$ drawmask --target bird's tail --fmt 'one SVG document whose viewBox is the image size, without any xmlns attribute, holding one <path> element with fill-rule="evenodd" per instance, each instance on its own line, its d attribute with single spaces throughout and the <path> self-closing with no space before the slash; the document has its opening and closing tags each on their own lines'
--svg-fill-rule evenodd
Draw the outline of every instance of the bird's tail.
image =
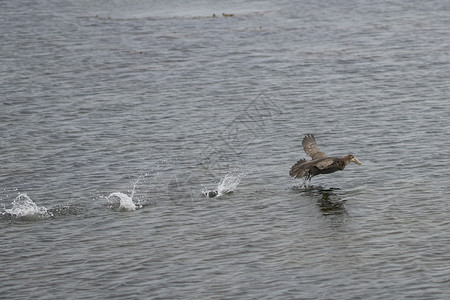
<svg viewBox="0 0 450 300">
<path fill-rule="evenodd" d="M 307 176 L 308 174 L 309 169 L 307 168 L 306 167 L 305 163 L 308 162 L 304 159 L 302 159 L 298 161 L 291 167 L 289 174 L 291 177 L 300 178 Z"/>
</svg>

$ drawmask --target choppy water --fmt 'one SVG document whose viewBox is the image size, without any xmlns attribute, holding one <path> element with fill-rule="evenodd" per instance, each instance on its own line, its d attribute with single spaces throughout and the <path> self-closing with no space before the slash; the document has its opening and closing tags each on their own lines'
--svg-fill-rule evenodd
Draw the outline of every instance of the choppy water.
<svg viewBox="0 0 450 300">
<path fill-rule="evenodd" d="M 81 298 L 238 299 L 448 299 L 450 295 L 449 149 L 450 115 L 450 6 L 448 1 L 243 1 L 195 1 L 187 3 L 172 1 L 18 1 L 0 1 L 0 237 L 0 295 L 6 299 Z M 355 154 L 364 165 L 350 164 L 345 171 L 314 178 L 308 188 L 288 176 L 290 166 L 304 156 L 300 141 L 305 133 L 314 133 L 322 150 L 331 155 Z M 208 197 L 208 191 L 218 191 L 219 197 Z"/>
</svg>

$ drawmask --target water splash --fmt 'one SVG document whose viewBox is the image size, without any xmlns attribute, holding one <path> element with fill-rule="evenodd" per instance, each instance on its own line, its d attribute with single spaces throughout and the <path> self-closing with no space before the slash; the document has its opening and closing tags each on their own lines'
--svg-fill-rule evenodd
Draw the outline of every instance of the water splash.
<svg viewBox="0 0 450 300">
<path fill-rule="evenodd" d="M 301 181 L 300 185 L 294 185 L 293 188 L 296 189 L 309 189 L 313 187 L 314 187 L 311 183 L 311 178 L 303 178 L 302 183 Z"/>
<path fill-rule="evenodd" d="M 145 200 L 137 199 L 139 197 L 135 197 L 137 187 L 139 182 L 144 178 L 148 176 L 148 174 L 144 174 L 139 176 L 132 186 L 131 190 L 129 190 L 130 195 L 120 192 L 114 192 L 110 194 L 110 195 L 106 197 L 107 200 L 110 205 L 109 207 L 114 210 L 123 211 L 133 211 L 142 208 Z"/>
<path fill-rule="evenodd" d="M 12 208 L 8 209 L 4 209 L 3 215 L 7 215 L 19 219 L 43 219 L 53 217 L 53 214 L 45 207 L 36 205 L 26 193 L 20 193 L 14 200 L 12 203 Z"/>
<path fill-rule="evenodd" d="M 220 197 L 226 194 L 228 194 L 234 192 L 237 188 L 241 181 L 243 177 L 244 177 L 249 173 L 246 171 L 242 172 L 238 172 L 234 171 L 227 174 L 222 178 L 218 184 L 217 188 L 212 190 L 204 190 L 203 189 L 202 194 L 208 197 Z"/>
<path fill-rule="evenodd" d="M 219 183 L 217 188 L 218 194 L 217 196 L 221 196 L 228 193 L 234 192 L 237 188 L 242 178 L 242 177 L 246 175 L 246 173 L 238 173 L 236 174 L 232 173 L 228 173 L 222 179 Z"/>
<path fill-rule="evenodd" d="M 119 192 L 115 192 L 110 194 L 107 198 L 107 199 L 110 204 L 110 208 L 121 211 L 133 211 L 137 209 L 137 208 L 141 208 L 143 206 L 137 205 L 133 202 L 132 195 L 131 197 L 123 193 Z"/>
</svg>

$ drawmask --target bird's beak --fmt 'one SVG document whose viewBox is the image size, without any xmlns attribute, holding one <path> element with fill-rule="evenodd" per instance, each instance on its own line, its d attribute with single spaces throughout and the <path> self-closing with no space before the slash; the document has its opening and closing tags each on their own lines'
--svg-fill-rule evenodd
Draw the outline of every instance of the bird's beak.
<svg viewBox="0 0 450 300">
<path fill-rule="evenodd" d="M 361 165 L 362 163 L 355 157 L 354 156 L 351 160 L 351 161 L 357 163 L 355 164 Z"/>
</svg>

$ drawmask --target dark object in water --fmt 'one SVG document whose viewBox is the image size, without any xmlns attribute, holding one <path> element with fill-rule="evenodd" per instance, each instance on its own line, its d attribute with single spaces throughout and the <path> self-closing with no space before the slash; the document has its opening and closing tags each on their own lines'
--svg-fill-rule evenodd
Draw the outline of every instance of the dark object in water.
<svg viewBox="0 0 450 300">
<path fill-rule="evenodd" d="M 304 178 L 309 181 L 314 176 L 321 174 L 327 174 L 344 169 L 351 161 L 361 166 L 361 163 L 357 158 L 352 155 L 347 155 L 340 158 L 338 157 L 330 157 L 320 150 L 315 141 L 314 135 L 310 134 L 307 134 L 302 141 L 302 145 L 304 150 L 307 155 L 311 156 L 312 160 L 309 161 L 302 159 L 292 166 L 289 173 L 291 177 L 300 178 Z"/>
<path fill-rule="evenodd" d="M 218 190 L 207 190 L 209 191 L 204 191 L 203 194 L 205 196 L 211 198 L 218 196 Z"/>
<path fill-rule="evenodd" d="M 222 16 L 227 17 L 231 17 L 235 15 L 233 14 L 228 14 L 222 13 Z"/>
</svg>

